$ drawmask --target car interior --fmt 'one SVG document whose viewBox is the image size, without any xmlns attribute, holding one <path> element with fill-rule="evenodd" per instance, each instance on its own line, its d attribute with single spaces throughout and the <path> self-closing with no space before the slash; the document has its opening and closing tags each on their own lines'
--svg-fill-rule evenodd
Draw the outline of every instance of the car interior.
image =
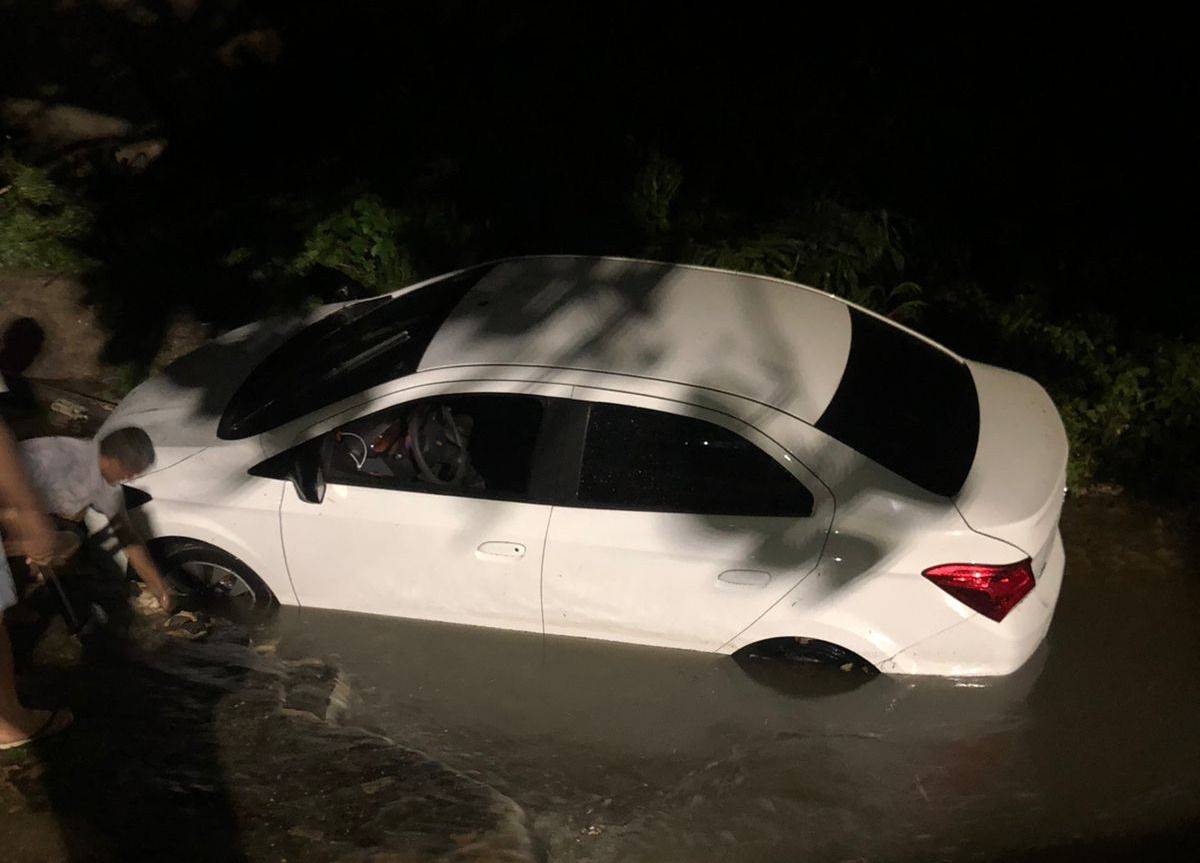
<svg viewBox="0 0 1200 863">
<path fill-rule="evenodd" d="M 531 462 L 541 418 L 541 403 L 535 398 L 486 394 L 482 395 L 437 397 L 410 402 L 354 421 L 326 435 L 324 461 L 327 482 L 390 488 L 421 487 L 425 490 L 451 490 L 521 494 L 527 490 Z"/>
</svg>

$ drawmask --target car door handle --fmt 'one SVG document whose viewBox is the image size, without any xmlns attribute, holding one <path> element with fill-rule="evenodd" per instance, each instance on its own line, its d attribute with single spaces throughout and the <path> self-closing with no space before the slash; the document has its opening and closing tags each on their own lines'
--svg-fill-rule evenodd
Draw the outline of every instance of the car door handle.
<svg viewBox="0 0 1200 863">
<path fill-rule="evenodd" d="M 480 544 L 477 549 L 477 556 L 484 558 L 521 558 L 525 555 L 526 549 L 525 545 L 519 543 L 506 541 L 488 541 Z"/>
<path fill-rule="evenodd" d="M 718 575 L 718 580 L 726 583 L 749 586 L 766 586 L 771 580 L 770 572 L 751 570 L 728 570 Z"/>
</svg>

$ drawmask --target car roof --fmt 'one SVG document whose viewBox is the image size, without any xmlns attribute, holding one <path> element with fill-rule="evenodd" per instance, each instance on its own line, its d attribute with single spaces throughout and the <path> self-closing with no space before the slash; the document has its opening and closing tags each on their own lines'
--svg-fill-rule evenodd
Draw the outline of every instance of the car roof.
<svg viewBox="0 0 1200 863">
<path fill-rule="evenodd" d="M 816 422 L 828 405 L 845 370 L 851 338 L 850 310 L 842 300 L 819 291 L 773 278 L 690 266 L 606 257 L 544 256 L 512 259 L 496 262 L 464 297 L 433 338 L 420 363 L 420 370 L 465 366 L 529 366 L 597 372 L 652 379 L 719 391 L 774 407 L 807 422 Z"/>
</svg>

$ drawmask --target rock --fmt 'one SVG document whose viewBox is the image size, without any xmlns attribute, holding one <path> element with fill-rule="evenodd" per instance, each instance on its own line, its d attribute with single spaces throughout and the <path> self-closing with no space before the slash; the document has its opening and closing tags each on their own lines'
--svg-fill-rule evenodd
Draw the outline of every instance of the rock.
<svg viewBox="0 0 1200 863">
<path fill-rule="evenodd" d="M 323 841 L 325 837 L 323 831 L 304 827 L 295 827 L 288 831 L 289 835 L 317 842 Z"/>
<path fill-rule="evenodd" d="M 393 783 L 393 779 L 389 777 L 384 777 L 380 779 L 364 783 L 360 786 L 364 793 L 371 795 L 375 794 Z"/>
<path fill-rule="evenodd" d="M 329 722 L 340 723 L 352 712 L 355 701 L 354 693 L 348 681 L 343 675 L 339 674 L 335 680 L 333 688 L 330 693 L 324 718 Z"/>
<path fill-rule="evenodd" d="M 160 158 L 167 148 L 167 141 L 163 138 L 153 138 L 124 145 L 116 149 L 113 154 L 113 158 L 122 169 L 131 173 L 142 173 L 154 162 Z"/>
<path fill-rule="evenodd" d="M 206 615 L 199 615 L 190 611 L 184 610 L 174 614 L 164 622 L 163 628 L 166 635 L 195 641 L 202 640 L 209 635 L 213 627 L 212 618 Z"/>
<path fill-rule="evenodd" d="M 39 100 L 23 98 L 10 98 L 0 101 L 0 118 L 9 124 L 24 131 L 32 141 L 43 146 L 64 147 L 86 142 L 120 138 L 130 135 L 132 124 L 123 118 L 103 114 L 77 106 L 64 104 L 49 104 Z"/>
</svg>

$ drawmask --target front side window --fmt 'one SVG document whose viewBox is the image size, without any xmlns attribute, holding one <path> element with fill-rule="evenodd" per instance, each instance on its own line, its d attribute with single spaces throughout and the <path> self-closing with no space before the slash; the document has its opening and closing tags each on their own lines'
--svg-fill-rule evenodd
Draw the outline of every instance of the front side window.
<svg viewBox="0 0 1200 863">
<path fill-rule="evenodd" d="M 590 406 L 577 498 L 579 505 L 634 510 L 723 515 L 804 517 L 812 514 L 813 498 L 808 489 L 766 453 L 736 433 L 706 421 L 630 406 L 597 403 Z"/>
<path fill-rule="evenodd" d="M 326 483 L 501 498 L 519 500 L 528 497 L 533 462 L 544 410 L 543 401 L 537 397 L 494 394 L 438 396 L 405 403 L 354 421 L 326 435 L 322 447 Z"/>
</svg>

